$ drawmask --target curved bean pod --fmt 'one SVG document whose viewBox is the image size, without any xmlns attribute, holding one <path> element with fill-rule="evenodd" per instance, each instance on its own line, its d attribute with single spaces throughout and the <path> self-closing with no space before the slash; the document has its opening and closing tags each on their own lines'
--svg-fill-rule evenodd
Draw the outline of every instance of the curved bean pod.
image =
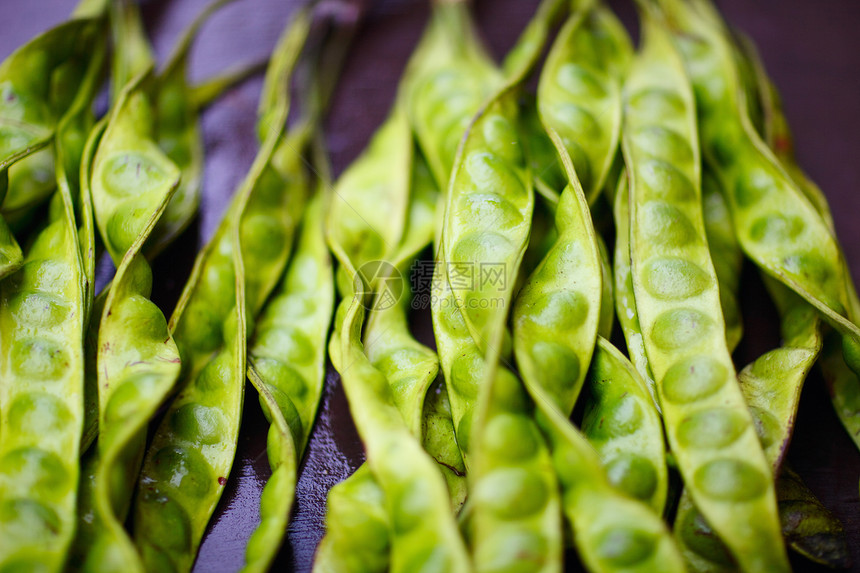
<svg viewBox="0 0 860 573">
<path fill-rule="evenodd" d="M 748 39 L 742 38 L 742 47 L 747 58 L 751 60 L 757 76 L 759 92 L 762 99 L 766 139 L 776 155 L 794 180 L 820 214 L 830 229 L 834 229 L 832 215 L 822 191 L 811 181 L 797 164 L 794 158 L 792 136 L 781 106 L 779 94 L 767 75 L 754 47 Z M 826 334 L 819 364 L 822 370 L 837 415 L 853 441 L 860 447 L 860 381 L 843 359 L 838 334 L 831 332 Z M 860 316 L 860 302 L 850 272 L 845 274 L 850 306 Z"/>
<path fill-rule="evenodd" d="M 553 398 L 539 385 L 527 383 L 527 387 L 539 410 L 538 421 L 552 448 L 552 464 L 558 475 L 563 494 L 562 507 L 566 518 L 572 526 L 575 545 L 588 570 L 603 573 L 618 571 L 685 571 L 684 564 L 671 535 L 660 517 L 644 504 L 623 494 L 610 483 L 598 457 L 585 438 L 558 409 Z"/>
<path fill-rule="evenodd" d="M 363 265 L 376 261 L 388 261 L 400 243 L 404 230 L 407 215 L 413 147 L 412 136 L 407 118 L 398 105 L 374 135 L 368 147 L 346 170 L 335 185 L 326 223 L 327 242 L 341 266 L 337 274 L 339 291 L 344 296 L 349 296 L 353 278 L 357 272 L 364 272 Z M 375 284 L 371 282 L 370 287 L 375 290 Z"/>
<path fill-rule="evenodd" d="M 347 479 L 335 485 L 328 494 L 326 505 L 326 533 L 316 551 L 313 568 L 314 573 L 383 573 L 389 570 L 390 560 L 390 525 L 385 503 L 385 495 L 371 472 L 368 464 L 363 464 Z"/>
<path fill-rule="evenodd" d="M 824 219 L 753 129 L 739 87 L 739 75 L 730 43 L 713 8 L 700 1 L 690 6 L 671 0 L 664 0 L 664 5 L 679 33 L 676 37 L 696 91 L 703 148 L 716 169 L 726 194 L 739 241 L 746 254 L 763 270 L 802 296 L 822 314 L 823 318 L 843 335 L 844 354 L 849 365 L 860 373 L 860 329 L 847 284 L 845 262 L 837 240 Z"/>
<path fill-rule="evenodd" d="M 493 100 L 472 124 L 458 154 L 448 190 L 439 251 L 447 281 L 472 337 L 485 354 L 501 325 L 498 318 L 507 314 L 508 308 L 488 308 L 480 303 L 500 294 L 509 301 L 519 265 L 528 240 L 534 201 L 532 186 L 521 143 L 513 121 L 517 112 L 512 90 L 506 90 Z M 497 284 L 487 279 L 493 271 L 493 264 L 502 281 Z"/>
<path fill-rule="evenodd" d="M 559 237 L 518 293 L 513 310 L 513 345 L 520 373 L 525 379 L 537 381 L 557 400 L 558 407 L 564 412 L 571 412 L 578 396 L 591 360 L 601 315 L 602 281 L 602 266 L 590 215 L 580 188 L 574 183 L 561 194 L 555 218 Z"/>
<path fill-rule="evenodd" d="M 438 370 L 438 360 L 432 351 L 414 340 L 406 322 L 406 305 L 409 300 L 407 288 L 392 307 L 383 289 L 379 289 L 374 300 L 365 335 L 365 352 L 371 363 L 388 381 L 393 404 L 399 411 L 410 432 L 417 437 L 423 436 L 425 449 L 442 467 L 455 511 L 461 505 L 465 496 L 465 483 L 457 467 L 463 467 L 453 436 L 449 412 L 446 426 L 443 412 L 428 405 L 433 397 L 424 397 Z M 384 506 L 384 494 L 364 463 L 355 473 L 333 489 L 327 501 L 326 534 L 320 546 L 315 566 L 315 571 L 354 570 L 374 570 L 375 564 L 388 565 L 389 533 L 378 530 L 389 525 Z M 416 254 L 431 241 L 435 224 L 435 209 L 438 193 L 428 168 L 417 153 L 413 157 L 411 190 L 405 235 L 394 253 L 389 252 L 390 261 L 402 275 Z M 365 547 L 356 548 L 356 539 L 364 540 L 367 532 L 357 531 L 367 524 L 376 524 L 373 530 L 379 538 Z M 364 202 L 372 202 L 371 189 L 365 192 Z M 384 185 L 374 188 L 378 192 L 385 192 L 390 187 Z M 334 363 L 340 364 L 340 352 L 336 352 Z M 378 492 L 379 496 L 365 497 L 369 491 Z M 360 561 L 351 556 L 357 549 Z M 329 350 L 334 350 L 334 339 Z"/>
<path fill-rule="evenodd" d="M 203 141 L 199 125 L 200 106 L 192 98 L 192 92 L 188 83 L 188 63 L 190 48 L 201 27 L 217 10 L 233 0 L 217 0 L 210 3 L 192 22 L 184 32 L 164 68 L 157 77 L 152 96 L 156 112 L 156 129 L 158 145 L 179 168 L 181 172 L 180 184 L 158 223 L 145 247 L 147 258 L 152 258 L 181 234 L 195 216 L 199 205 L 204 161 Z M 233 82 L 227 82 L 218 87 L 217 93 L 230 86 Z"/>
<path fill-rule="evenodd" d="M 408 115 L 419 144 L 439 187 L 443 190 L 447 188 L 459 144 L 474 115 L 488 96 L 503 82 L 503 77 L 478 39 L 469 12 L 466 1 L 433 1 L 430 22 L 406 73 L 411 76 L 407 102 Z M 412 72 L 411 67 L 421 70 Z"/>
<path fill-rule="evenodd" d="M 630 172 L 630 247 L 634 291 L 648 359 L 657 382 L 668 438 L 692 498 L 746 571 L 788 570 L 788 564 L 780 534 L 772 475 L 756 436 L 753 423 L 735 378 L 735 371 L 727 348 L 716 277 L 705 239 L 699 182 L 700 176 L 694 97 L 680 57 L 670 38 L 648 11 L 643 12 L 644 46 L 625 85 L 624 155 Z M 671 226 L 658 225 L 660 213 L 671 213 Z M 709 429 L 716 424 L 727 429 L 715 435 Z"/>
<path fill-rule="evenodd" d="M 261 523 L 249 539 L 244 571 L 265 571 L 276 555 L 286 529 L 294 496 L 298 465 L 306 448 L 322 392 L 325 369 L 325 344 L 334 304 L 333 274 L 323 234 L 323 196 L 320 192 L 311 202 L 306 212 L 300 238 L 286 274 L 260 316 L 249 352 L 249 378 L 259 392 L 261 405 L 271 425 L 268 438 L 268 451 L 272 475 L 263 490 L 261 501 Z"/>
<path fill-rule="evenodd" d="M 629 186 L 626 172 L 622 172 L 613 203 L 613 211 L 616 228 L 616 237 L 613 266 L 614 273 L 616 314 L 624 335 L 630 360 L 645 383 L 658 412 L 662 411 L 659 404 L 655 380 L 645 350 L 644 339 L 636 308 L 630 256 Z"/>
<path fill-rule="evenodd" d="M 90 187 L 96 223 L 106 248 L 112 259 L 118 264 L 147 227 L 154 223 L 152 219 L 153 208 L 172 195 L 179 183 L 180 171 L 160 149 L 154 140 L 152 104 L 146 93 L 147 83 L 152 81 L 151 71 L 145 71 L 129 83 L 119 94 L 93 160 Z"/>
<path fill-rule="evenodd" d="M 389 383 L 381 372 L 373 367 L 364 352 L 360 338 L 364 307 L 363 297 L 359 292 L 348 305 L 341 332 L 343 365 L 340 372 L 352 415 L 367 452 L 367 463 L 384 493 L 386 513 L 391 525 L 391 572 L 411 571 L 431 565 L 438 571 L 466 571 L 470 568 L 465 548 L 450 510 L 445 483 L 434 462 L 421 448 L 420 444 L 410 433 L 392 402 Z"/>
<path fill-rule="evenodd" d="M 143 566 L 123 526 L 143 453 L 148 423 L 171 390 L 180 372 L 179 353 L 160 310 L 149 300 L 152 284 L 151 270 L 140 252 L 179 184 L 180 171 L 160 150 L 153 140 L 151 110 L 144 89 L 151 76 L 146 71 L 123 89 L 110 116 L 93 161 L 90 191 L 100 234 L 117 266 L 117 271 L 104 299 L 98 319 L 97 382 L 99 401 L 99 434 L 97 460 L 92 462 L 94 518 L 91 522 L 82 522 L 76 550 L 82 557 L 84 570 L 143 570 Z M 134 174 L 117 177 L 118 164 Z M 125 227 L 112 223 L 122 216 L 135 221 L 124 221 Z M 129 243 L 127 232 L 140 231 Z M 138 334 L 134 337 L 128 336 L 129 330 Z"/>
<path fill-rule="evenodd" d="M 622 492 L 651 506 L 658 516 L 664 513 L 668 488 L 668 473 L 661 417 L 654 405 L 650 390 L 627 359 L 604 338 L 599 336 L 589 374 L 588 399 L 582 425 L 582 432 L 600 456 L 610 483 Z"/>
<path fill-rule="evenodd" d="M 629 64 L 632 50 L 627 34 L 612 12 L 598 3 L 588 2 L 568 18 L 554 42 L 543 69 L 538 90 L 538 104 L 542 122 L 556 131 L 561 139 L 562 147 L 570 157 L 580 183 L 589 203 L 595 201 L 606 179 L 618 146 L 621 124 L 621 81 Z"/>
<path fill-rule="evenodd" d="M 94 58 L 98 59 L 101 52 L 99 48 L 104 20 L 99 10 L 92 13 L 80 10 L 70 20 L 47 31 L 16 50 L 0 64 L 0 132 L 2 139 L 0 146 L 0 200 L 17 210 L 23 202 L 34 200 L 39 202 L 49 196 L 55 187 L 53 150 L 43 148 L 50 144 L 58 123 L 76 97 Z M 23 255 L 4 218 L 0 216 L 0 277 L 8 276 L 23 264 Z M 14 163 L 13 176 L 7 173 Z"/>
<path fill-rule="evenodd" d="M 705 233 L 718 282 L 721 306 L 725 322 L 727 344 L 729 351 L 733 352 L 742 338 L 743 327 L 738 296 L 743 259 L 743 254 L 736 238 L 730 213 L 723 194 L 720 190 L 718 182 L 709 168 L 705 166 L 702 175 L 702 198 Z"/>
<path fill-rule="evenodd" d="M 505 325 L 515 280 L 527 241 L 534 201 L 531 179 L 516 129 L 516 108 L 512 96 L 520 78 L 515 78 L 495 96 L 474 121 L 462 143 L 452 173 L 437 260 L 443 260 L 442 281 L 450 290 L 435 301 L 433 316 L 442 363 L 447 365 L 446 379 L 463 387 L 449 393 L 458 442 L 473 458 L 467 475 L 471 495 L 469 524 L 471 547 L 476 570 L 496 570 L 500 567 L 521 567 L 534 571 L 555 571 L 561 569 L 561 535 L 560 502 L 549 452 L 534 423 L 528 397 L 518 379 L 508 369 L 499 367 L 499 360 L 510 351 L 504 350 Z M 467 285 L 458 284 L 457 266 L 473 272 L 475 281 Z M 492 283 L 485 278 L 485 265 L 496 265 L 501 280 Z M 463 388 L 476 394 L 473 407 L 462 395 Z M 456 337 L 466 340 L 457 348 L 444 348 Z M 537 439 L 518 443 L 524 431 Z M 492 299 L 495 305 L 479 304 Z M 446 340 L 440 344 L 440 331 Z M 446 301 L 453 307 L 446 311 Z"/>
<path fill-rule="evenodd" d="M 148 570 L 189 570 L 207 523 L 223 491 L 235 453 L 243 399 L 246 364 L 246 314 L 254 317 L 279 278 L 290 249 L 294 221 L 291 203 L 303 200 L 303 185 L 289 178 L 296 175 L 277 163 L 276 148 L 284 143 L 283 132 L 289 105 L 286 88 L 267 113 L 262 114 L 260 126 L 267 134 L 254 162 L 212 240 L 199 254 L 188 283 L 169 323 L 184 362 L 179 395 L 172 401 L 145 457 L 138 486 L 134 524 L 135 540 Z M 275 49 L 288 57 L 274 59 L 266 80 L 284 88 L 310 28 L 310 13 L 301 10 Z M 244 264 L 256 271 L 245 280 Z"/>
<path fill-rule="evenodd" d="M 57 571 L 62 570 L 75 529 L 80 447 L 83 412 L 83 314 L 85 289 L 73 207 L 67 186 L 63 185 L 52 201 L 47 225 L 38 233 L 28 251 L 21 269 L 0 284 L 0 326 L 3 332 L 0 349 L 0 437 L 0 568 Z"/>
</svg>

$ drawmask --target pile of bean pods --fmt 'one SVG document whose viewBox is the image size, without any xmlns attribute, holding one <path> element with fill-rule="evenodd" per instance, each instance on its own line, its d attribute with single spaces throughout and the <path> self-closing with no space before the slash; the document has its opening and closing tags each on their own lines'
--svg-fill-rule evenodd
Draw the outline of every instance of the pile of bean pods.
<svg viewBox="0 0 860 573">
<path fill-rule="evenodd" d="M 358 158 L 333 181 L 324 144 L 323 119 L 362 6 L 311 2 L 294 12 L 267 64 L 256 120 L 259 151 L 211 237 L 199 252 L 179 301 L 169 317 L 151 300 L 154 258 L 181 236 L 198 211 L 205 154 L 198 119 L 204 108 L 257 67 L 231 68 L 198 85 L 188 81 L 188 55 L 201 25 L 228 0 L 216 0 L 187 28 L 167 62 L 158 68 L 136 4 L 131 0 L 81 0 L 68 21 L 31 40 L 0 65 L 0 571 L 189 571 L 229 478 L 237 448 L 247 380 L 269 425 L 267 451 L 271 472 L 259 502 L 260 520 L 246 547 L 244 571 L 267 571 L 279 553 L 294 505 L 297 478 L 324 388 L 327 359 L 338 373 L 367 461 L 328 493 L 325 535 L 316 552 L 315 572 L 561 571 L 577 562 L 590 571 L 789 571 L 788 550 L 835 569 L 850 565 L 843 526 L 785 462 L 805 377 L 818 362 L 839 418 L 860 448 L 860 303 L 823 194 L 795 162 L 780 98 L 750 40 L 724 22 L 709 0 L 637 0 L 641 41 L 638 51 L 612 11 L 601 0 L 543 0 L 501 65 L 490 57 L 473 25 L 467 0 L 431 0 L 427 26 L 406 67 L 389 114 Z M 740 273 L 747 258 L 757 267 L 781 319 L 782 345 L 738 369 L 731 356 L 742 337 Z M 433 340 L 418 341 L 411 330 L 421 311 L 433 322 Z M 116 270 L 109 283 L 96 291 L 98 261 Z M 103 83 L 109 84 L 107 112 L 94 114 Z"/>
</svg>

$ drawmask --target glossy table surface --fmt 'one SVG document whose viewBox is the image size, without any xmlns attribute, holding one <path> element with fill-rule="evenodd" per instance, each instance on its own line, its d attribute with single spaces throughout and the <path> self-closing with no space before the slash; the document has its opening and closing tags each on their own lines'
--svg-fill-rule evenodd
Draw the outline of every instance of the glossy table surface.
<svg viewBox="0 0 860 573">
<path fill-rule="evenodd" d="M 833 209 L 837 230 L 856 281 L 860 279 L 860 98 L 860 4 L 855 0 L 723 0 L 718 3 L 727 19 L 754 39 L 773 78 L 780 89 L 795 138 L 799 162 L 825 192 Z M 327 140 L 336 175 L 357 155 L 387 112 L 406 61 L 420 35 L 428 14 L 427 0 L 370 0 L 364 24 L 351 47 L 327 120 Z M 228 199 L 249 166 L 257 149 L 253 127 L 261 81 L 259 76 L 230 91 L 202 116 L 207 156 L 201 213 L 197 222 L 154 264 L 155 288 L 152 298 L 169 314 L 190 271 L 196 250 L 213 232 Z M 330 368 L 323 405 L 300 476 L 293 519 L 276 570 L 308 571 L 323 531 L 326 491 L 360 465 L 363 455 L 337 375 Z M 807 382 L 788 459 L 820 498 L 844 522 L 856 570 L 860 571 L 860 455 L 837 421 L 819 373 L 815 370 Z M 259 493 L 269 474 L 265 450 L 266 424 L 249 384 L 237 459 L 224 495 L 201 548 L 195 571 L 236 571 L 241 567 L 246 541 L 258 521 Z M 214 16 L 202 32 L 192 55 L 192 77 L 200 80 L 230 65 L 257 61 L 267 56 L 290 13 L 301 3 L 294 0 L 239 0 Z M 69 15 L 74 5 L 73 0 L 1 0 L 0 57 L 5 57 L 18 45 Z M 753 267 L 748 264 L 744 270 L 742 300 L 746 332 L 734 359 L 740 367 L 779 343 L 777 319 Z M 537 6 L 537 0 L 475 0 L 475 19 L 493 55 L 501 58 Z M 160 61 L 164 60 L 178 34 L 205 4 L 207 0 L 151 0 L 143 2 L 143 13 Z M 433 341 L 428 316 L 414 316 L 417 334 L 427 343 Z M 631 1 L 611 2 L 627 24 L 636 25 Z M 819 570 L 794 557 L 795 570 Z M 103 283 L 112 271 L 101 268 Z"/>
</svg>

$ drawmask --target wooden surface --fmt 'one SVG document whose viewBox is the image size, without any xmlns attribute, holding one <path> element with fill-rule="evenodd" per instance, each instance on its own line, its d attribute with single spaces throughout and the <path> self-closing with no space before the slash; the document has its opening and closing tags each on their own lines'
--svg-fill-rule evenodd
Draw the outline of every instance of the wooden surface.
<svg viewBox="0 0 860 573">
<path fill-rule="evenodd" d="M 838 232 L 856 281 L 860 279 L 860 142 L 860 3 L 855 0 L 725 0 L 718 3 L 729 21 L 752 36 L 782 94 L 788 118 L 794 130 L 799 161 L 826 194 L 833 209 Z M 404 65 L 423 28 L 428 12 L 426 0 L 370 0 L 370 11 L 349 55 L 327 122 L 327 138 L 336 174 L 357 155 L 387 112 Z M 152 297 L 168 315 L 191 268 L 196 249 L 211 235 L 231 194 L 249 166 L 257 149 L 252 126 L 261 82 L 258 77 L 233 90 L 204 114 L 203 123 L 207 154 L 201 217 L 154 265 L 156 287 Z M 360 464 L 363 455 L 336 374 L 329 372 L 325 398 L 299 481 L 295 511 L 288 538 L 278 559 L 277 570 L 308 571 L 323 528 L 326 491 Z M 860 456 L 835 417 L 818 371 L 807 380 L 789 460 L 821 499 L 844 521 L 856 569 L 860 572 Z M 269 474 L 265 451 L 266 426 L 253 389 L 249 385 L 238 456 L 226 491 L 201 548 L 195 571 L 237 571 L 243 562 L 245 542 L 258 521 L 259 493 Z M 267 56 L 297 0 L 242 0 L 221 10 L 203 30 L 192 57 L 192 76 L 199 80 L 232 64 L 253 62 Z M 19 44 L 68 16 L 74 5 L 73 0 L 1 0 L 3 18 L 0 24 L 0 57 L 5 57 Z M 740 367 L 779 343 L 776 317 L 753 267 L 746 265 L 742 301 L 747 333 L 734 358 Z M 475 18 L 494 56 L 502 57 L 534 10 L 538 0 L 475 0 Z M 180 32 L 208 0 L 150 0 L 142 7 L 159 59 L 163 61 Z M 630 1 L 612 3 L 627 24 L 636 24 Z M 415 316 L 419 336 L 429 342 L 432 337 L 427 316 Z M 798 558 L 793 560 L 797 571 L 817 570 Z M 103 281 L 111 269 L 103 268 Z"/>
</svg>

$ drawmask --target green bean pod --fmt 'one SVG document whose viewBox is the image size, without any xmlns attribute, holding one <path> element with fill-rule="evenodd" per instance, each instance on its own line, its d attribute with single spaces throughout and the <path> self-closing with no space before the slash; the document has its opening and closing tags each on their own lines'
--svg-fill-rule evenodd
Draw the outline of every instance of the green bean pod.
<svg viewBox="0 0 860 573">
<path fill-rule="evenodd" d="M 305 185 L 295 179 L 297 171 L 280 162 L 284 161 L 301 162 L 298 157 L 277 151 L 295 143 L 284 139 L 283 133 L 289 106 L 286 84 L 310 28 L 310 13 L 302 10 L 284 34 L 275 51 L 287 57 L 274 57 L 265 81 L 269 87 L 263 93 L 280 93 L 261 114 L 259 128 L 266 133 L 261 149 L 212 240 L 198 256 L 190 277 L 169 324 L 184 363 L 178 391 L 156 432 L 143 462 L 134 512 L 134 535 L 147 570 L 189 570 L 209 519 L 223 491 L 235 454 L 244 393 L 248 315 L 251 321 L 280 277 L 290 250 L 297 202 L 303 204 Z M 245 264 L 255 272 L 245 278 Z"/>
<path fill-rule="evenodd" d="M 822 342 L 819 326 L 819 313 L 801 298 L 770 277 L 764 277 L 782 318 L 782 346 L 763 355 L 740 372 L 738 378 L 743 394 L 751 413 L 768 462 L 776 476 L 777 498 L 783 534 L 792 547 L 807 556 L 823 545 L 817 540 L 803 537 L 795 527 L 793 534 L 787 531 L 794 521 L 786 512 L 790 511 L 795 515 L 803 509 L 783 502 L 781 497 L 782 465 L 793 430 L 803 382 L 819 354 Z M 732 570 L 735 562 L 711 529 L 706 519 L 697 513 L 686 491 L 680 500 L 675 529 L 686 560 L 694 570 L 703 571 Z M 805 505 L 804 509 L 815 509 L 815 514 L 807 515 L 809 524 L 821 524 L 818 531 L 828 536 L 838 528 L 829 515 L 818 510 L 815 505 Z M 814 499 L 810 491 L 806 496 Z"/>
<path fill-rule="evenodd" d="M 799 294 L 818 310 L 826 321 L 843 335 L 844 351 L 848 365 L 860 373 L 860 317 L 852 305 L 846 278 L 848 272 L 837 240 L 827 223 L 755 131 L 747 114 L 732 46 L 715 10 L 705 2 L 699 1 L 689 6 L 673 0 L 664 0 L 664 4 L 678 33 L 676 37 L 696 91 L 703 148 L 722 182 L 740 243 L 746 254 L 763 270 Z"/>
<path fill-rule="evenodd" d="M 217 10 L 233 0 L 217 0 L 210 3 L 192 22 L 184 32 L 162 71 L 158 75 L 153 95 L 156 112 L 156 129 L 158 145 L 180 169 L 182 175 L 180 184 L 153 232 L 145 248 L 146 254 L 150 259 L 172 242 L 188 225 L 196 215 L 199 204 L 204 162 L 203 142 L 199 124 L 200 105 L 192 98 L 193 93 L 188 83 L 188 62 L 190 49 L 201 27 Z M 232 82 L 225 82 L 215 94 L 230 86 Z"/>
<path fill-rule="evenodd" d="M 352 415 L 367 452 L 367 463 L 385 495 L 386 516 L 391 524 L 391 572 L 412 571 L 431 565 L 439 571 L 466 571 L 470 569 L 468 557 L 449 506 L 448 495 L 444 480 L 432 459 L 421 448 L 419 441 L 410 433 L 397 409 L 393 405 L 389 383 L 381 372 L 370 363 L 360 342 L 365 300 L 357 283 L 356 295 L 348 305 L 341 332 L 343 365 L 340 373 Z"/>
<path fill-rule="evenodd" d="M 454 163 L 458 145 L 475 114 L 487 98 L 503 81 L 503 77 L 478 39 L 469 13 L 468 2 L 437 0 L 432 2 L 430 21 L 406 73 L 411 76 L 407 99 L 408 116 L 416 137 L 440 189 L 446 189 Z M 420 71 L 410 71 L 414 67 Z"/>
<path fill-rule="evenodd" d="M 318 194 L 311 202 L 305 214 L 301 235 L 284 277 L 260 316 L 249 352 L 249 378 L 258 391 L 262 408 L 271 425 L 268 436 L 268 452 L 272 475 L 263 490 L 260 509 L 261 523 L 249 539 L 244 571 L 265 571 L 276 555 L 286 529 L 295 492 L 298 466 L 307 445 L 322 392 L 325 372 L 325 344 L 334 303 L 333 274 L 323 234 L 323 194 Z"/>
<path fill-rule="evenodd" d="M 719 286 L 721 306 L 725 322 L 727 346 L 732 353 L 742 338 L 743 327 L 738 296 L 740 284 L 740 277 L 743 264 L 743 255 L 734 232 L 734 228 L 725 198 L 713 173 L 706 165 L 702 174 L 702 197 L 705 232 Z"/>
<path fill-rule="evenodd" d="M 399 293 L 386 289 L 387 283 L 381 283 L 372 305 L 364 337 L 365 352 L 371 363 L 389 382 L 393 405 L 397 408 L 409 431 L 416 437 L 423 437 L 426 451 L 437 460 L 446 479 L 454 508 L 458 509 L 466 495 L 464 481 L 457 471 L 457 462 L 462 466 L 448 415 L 448 425 L 444 425 L 444 413 L 426 405 L 425 395 L 439 368 L 435 353 L 412 338 L 406 319 L 406 306 L 409 301 L 409 289 L 405 287 L 396 302 L 388 298 Z M 376 565 L 387 565 L 391 534 L 379 530 L 390 525 L 385 513 L 384 494 L 364 463 L 355 473 L 333 489 L 327 501 L 326 534 L 319 548 L 315 567 L 317 571 L 344 570 L 375 570 Z M 413 159 L 408 212 L 404 229 L 408 230 L 393 253 L 389 246 L 389 261 L 402 275 L 414 258 L 432 239 L 435 222 L 435 209 L 438 193 L 428 167 L 417 153 Z M 373 203 L 371 192 L 389 193 L 389 185 L 381 185 L 365 191 L 362 203 Z M 377 537 L 372 544 L 366 545 L 366 526 L 373 527 Z M 452 461 L 450 457 L 450 447 L 452 443 L 457 457 Z M 361 560 L 352 557 L 357 550 Z M 368 492 L 379 492 L 371 498 Z"/>
<path fill-rule="evenodd" d="M 809 179 L 796 162 L 793 151 L 793 143 L 790 128 L 782 110 L 779 93 L 769 78 L 752 43 L 742 36 L 741 46 L 746 58 L 750 60 L 755 71 L 764 114 L 765 138 L 779 160 L 822 217 L 832 232 L 834 228 L 832 216 L 825 197 L 819 187 Z M 860 447 L 860 381 L 844 360 L 838 334 L 830 332 L 825 334 L 825 340 L 819 362 L 838 417 L 854 442 Z M 860 313 L 860 304 L 850 273 L 845 274 L 850 306 Z"/>
<path fill-rule="evenodd" d="M 391 545 L 390 523 L 385 502 L 385 495 L 371 472 L 368 464 L 363 464 L 347 479 L 335 485 L 328 494 L 326 505 L 326 533 L 316 551 L 313 568 L 314 573 L 384 573 L 389 570 Z"/>
<path fill-rule="evenodd" d="M 510 352 L 503 347 L 513 287 L 528 239 L 534 200 L 531 179 L 516 126 L 515 88 L 519 79 L 514 77 L 509 86 L 498 93 L 473 122 L 461 145 L 451 178 L 437 259 L 443 296 L 434 301 L 433 316 L 438 348 L 447 379 L 457 439 L 469 470 L 467 476 L 470 492 L 469 538 L 476 570 L 489 570 L 512 566 L 534 571 L 560 571 L 562 542 L 559 498 L 549 452 L 534 423 L 530 401 L 517 377 L 497 363 Z M 524 432 L 537 439 L 519 442 Z"/>
<path fill-rule="evenodd" d="M 571 412 L 578 396 L 591 360 L 601 315 L 602 281 L 602 265 L 588 207 L 576 181 L 561 194 L 555 218 L 558 231 L 558 238 L 545 257 L 527 280 L 517 296 L 513 311 L 513 345 L 520 373 L 526 379 L 538 381 L 558 401 L 557 405 L 563 412 Z"/>
<path fill-rule="evenodd" d="M 597 345 L 589 374 L 588 399 L 582 425 L 582 431 L 599 455 L 610 483 L 622 492 L 651 506 L 657 515 L 662 515 L 665 509 L 668 487 L 668 473 L 661 417 L 655 407 L 648 387 L 628 360 L 603 337 L 597 339 Z"/>
<path fill-rule="evenodd" d="M 152 103 L 147 95 L 147 83 L 152 81 L 151 71 L 146 71 L 134 79 L 120 92 L 93 160 L 90 191 L 94 206 L 95 221 L 107 251 L 117 265 L 147 227 L 155 223 L 152 219 L 153 207 L 159 205 L 166 196 L 168 200 L 179 184 L 180 171 L 160 149 L 154 140 Z"/>
<path fill-rule="evenodd" d="M 668 439 L 692 498 L 746 571 L 788 570 L 788 564 L 780 534 L 772 475 L 755 433 L 754 425 L 737 382 L 734 367 L 727 349 L 717 281 L 705 237 L 700 188 L 700 165 L 693 93 L 681 59 L 666 31 L 656 21 L 653 12 L 643 11 L 644 45 L 625 85 L 624 156 L 630 172 L 630 251 L 635 298 L 647 356 L 657 383 Z"/>
<path fill-rule="evenodd" d="M 100 45 L 104 24 L 103 7 L 93 5 L 93 11 L 77 10 L 71 19 L 43 33 L 16 50 L 0 64 L 0 192 L 4 216 L 20 209 L 23 203 L 40 202 L 49 197 L 56 187 L 53 149 L 46 149 L 54 136 L 58 123 L 75 100 L 89 73 L 93 61 L 103 57 Z M 8 276 L 23 264 L 23 255 L 4 217 L 0 217 L 0 277 Z"/>
<path fill-rule="evenodd" d="M 335 185 L 326 223 L 327 242 L 341 266 L 337 273 L 339 292 L 345 297 L 349 296 L 354 274 L 368 271 L 362 266 L 377 261 L 388 261 L 400 243 L 405 228 L 408 205 L 413 145 L 409 123 L 400 106 L 396 105 L 391 114 L 374 135 L 368 147 L 346 170 Z"/>
<path fill-rule="evenodd" d="M 658 412 L 662 412 L 657 395 L 656 383 L 645 350 L 644 339 L 636 307 L 630 256 L 629 182 L 625 171 L 619 179 L 613 202 L 613 211 L 616 228 L 616 237 L 613 266 L 613 276 L 615 284 L 615 298 L 616 314 L 624 335 L 630 360 L 645 383 Z"/>
<path fill-rule="evenodd" d="M 85 287 L 84 306 L 84 322 L 88 334 L 92 326 L 96 331 L 98 321 L 93 325 L 90 320 L 94 297 L 95 283 L 95 262 L 96 258 L 94 217 L 90 187 L 90 174 L 94 157 L 108 120 L 107 116 L 96 123 L 91 109 L 93 90 L 97 88 L 108 46 L 102 46 L 99 53 L 93 55 L 87 77 L 76 99 L 57 127 L 57 172 L 58 186 L 67 186 L 74 205 L 80 246 Z M 85 369 L 84 394 L 84 421 L 81 445 L 81 451 L 85 452 L 94 440 L 98 429 L 98 392 L 95 371 L 87 361 Z M 94 366 L 97 343 L 94 335 L 91 352 L 84 346 L 85 359 Z"/>
<path fill-rule="evenodd" d="M 660 517 L 643 503 L 624 494 L 611 484 L 598 456 L 585 438 L 556 406 L 554 398 L 540 385 L 527 382 L 527 388 L 538 407 L 538 421 L 552 449 L 552 464 L 558 476 L 562 492 L 562 506 L 566 519 L 572 525 L 574 541 L 580 557 L 589 571 L 604 573 L 620 571 L 685 571 L 684 564 L 671 535 Z M 519 433 L 520 439 L 529 434 Z M 535 438 L 529 436 L 528 443 Z M 621 359 L 620 353 L 613 351 Z"/>
<path fill-rule="evenodd" d="M 570 157 L 580 183 L 589 203 L 595 201 L 606 179 L 618 146 L 621 124 L 621 81 L 629 64 L 632 51 L 629 39 L 623 27 L 610 10 L 595 2 L 587 2 L 569 17 L 552 46 L 541 74 L 538 97 L 538 104 L 542 122 L 557 132 L 563 147 Z"/>
<path fill-rule="evenodd" d="M 72 202 L 67 185 L 63 185 L 52 201 L 47 223 L 37 234 L 20 269 L 0 284 L 0 324 L 3 334 L 0 344 L 0 444 L 0 569 L 61 571 L 75 530 L 80 448 L 83 417 L 83 315 L 85 287 Z"/>
<path fill-rule="evenodd" d="M 94 504 L 94 520 L 82 521 L 75 551 L 82 562 L 77 564 L 86 570 L 143 569 L 138 556 L 123 526 L 143 451 L 147 424 L 170 391 L 180 372 L 179 354 L 162 313 L 148 298 L 152 287 L 151 270 L 140 251 L 179 184 L 180 171 L 160 150 L 153 140 L 151 109 L 144 87 L 152 77 L 148 70 L 130 82 L 119 95 L 93 159 L 90 192 L 101 237 L 117 267 L 117 274 L 99 304 L 96 365 L 90 375 L 95 374 L 99 407 L 99 448 L 89 454 L 99 459 L 85 465 L 93 472 L 94 493 L 90 501 Z M 129 330 L 139 333 L 137 337 L 128 337 Z"/>
</svg>

